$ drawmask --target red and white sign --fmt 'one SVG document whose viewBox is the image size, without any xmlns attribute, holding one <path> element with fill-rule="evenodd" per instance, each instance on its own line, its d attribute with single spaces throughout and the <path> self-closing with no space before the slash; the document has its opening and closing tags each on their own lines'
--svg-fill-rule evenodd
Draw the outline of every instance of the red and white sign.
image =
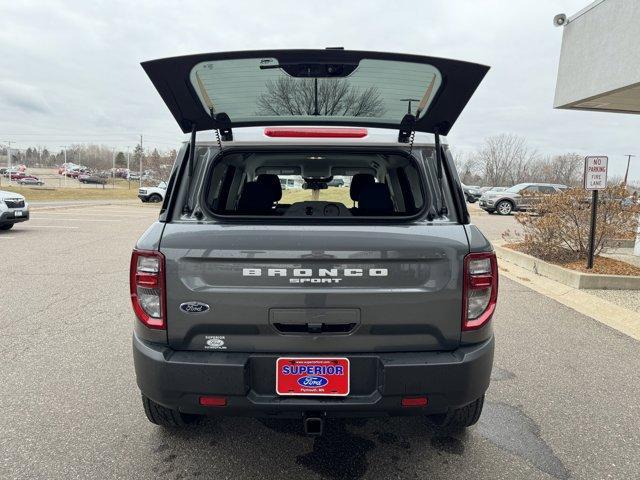
<svg viewBox="0 0 640 480">
<path fill-rule="evenodd" d="M 608 156 L 585 156 L 584 179 L 584 188 L 587 190 L 601 190 L 606 188 L 607 184 L 607 180 Z"/>
<path fill-rule="evenodd" d="M 276 394 L 282 395 L 347 396 L 350 390 L 350 364 L 348 358 L 286 358 L 282 357 L 277 359 L 276 366 Z"/>
</svg>

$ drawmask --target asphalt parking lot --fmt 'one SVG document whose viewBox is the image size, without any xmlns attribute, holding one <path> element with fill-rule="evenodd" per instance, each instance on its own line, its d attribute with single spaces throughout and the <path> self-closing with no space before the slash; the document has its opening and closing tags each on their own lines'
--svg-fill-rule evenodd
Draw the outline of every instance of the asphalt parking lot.
<svg viewBox="0 0 640 480">
<path fill-rule="evenodd" d="M 157 207 L 133 205 L 89 205 L 83 208 L 32 211 L 32 220 L 0 235 L 0 274 L 4 284 L 0 304 L 0 478 L 230 478 L 325 478 L 329 479 L 410 478 L 565 479 L 638 478 L 640 456 L 640 350 L 638 342 L 525 287 L 502 277 L 499 308 L 494 318 L 497 346 L 493 377 L 481 422 L 464 434 L 448 434 L 434 430 L 420 419 L 404 418 L 330 422 L 323 438 L 302 437 L 300 422 L 235 419 L 209 420 L 200 426 L 178 431 L 165 431 L 149 423 L 143 415 L 132 366 L 130 338 L 133 319 L 128 296 L 128 261 L 135 240 L 155 218 Z M 508 225 L 514 220 L 485 215 L 477 223 L 495 239 L 496 221 Z"/>
</svg>

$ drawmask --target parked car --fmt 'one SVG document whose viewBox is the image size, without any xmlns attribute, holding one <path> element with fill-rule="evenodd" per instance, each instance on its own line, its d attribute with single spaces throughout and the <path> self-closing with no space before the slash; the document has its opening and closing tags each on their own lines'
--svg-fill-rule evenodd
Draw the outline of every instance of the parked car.
<svg viewBox="0 0 640 480">
<path fill-rule="evenodd" d="M 26 176 L 28 177 L 24 177 L 17 180 L 17 183 L 21 185 L 37 185 L 39 186 L 44 185 L 44 182 L 39 179 L 39 178 L 32 176 Z"/>
<path fill-rule="evenodd" d="M 462 185 L 463 191 L 465 194 L 466 200 L 470 203 L 474 203 L 479 199 L 482 194 L 479 186 L 467 186 L 463 184 Z"/>
<path fill-rule="evenodd" d="M 24 171 L 18 171 L 16 172 L 12 172 L 9 176 L 10 180 L 14 181 L 18 181 L 22 179 L 33 178 L 33 179 L 37 178 L 33 176 L 25 173 Z"/>
<path fill-rule="evenodd" d="M 483 194 L 490 191 L 493 192 L 499 192 L 503 191 L 507 189 L 507 187 L 482 187 L 480 190 L 482 194 Z"/>
<path fill-rule="evenodd" d="M 134 365 L 146 416 L 153 424 L 180 427 L 204 414 L 289 417 L 300 419 L 306 434 L 321 435 L 326 416 L 415 415 L 452 429 L 466 428 L 479 420 L 492 368 L 494 344 L 491 320 L 497 300 L 498 272 L 493 246 L 471 222 L 445 137 L 489 68 L 456 60 L 398 54 L 327 49 L 221 53 L 178 57 L 142 63 L 144 68 L 183 131 L 193 132 L 189 147 L 180 149 L 169 185 L 166 207 L 139 240 L 131 256 L 130 279 L 131 299 L 136 318 L 133 337 Z M 281 78 L 301 89 L 309 88 L 309 72 L 376 89 L 385 107 L 375 118 L 350 116 L 348 104 L 334 115 L 309 115 L 304 112 L 283 113 L 276 118 L 260 115 L 257 94 Z M 353 176 L 349 189 L 350 201 L 300 201 L 280 206 L 281 173 L 299 171 L 316 198 L 332 174 L 346 168 Z M 198 130 L 225 129 L 219 144 L 195 141 Z M 423 113 L 414 118 L 398 95 L 421 99 Z M 199 152 L 193 164 L 187 152 Z M 224 104 L 226 112 L 213 111 Z"/>
<path fill-rule="evenodd" d="M 80 183 L 87 184 L 101 184 L 103 185 L 107 183 L 107 179 L 103 176 L 98 175 L 94 174 L 81 174 L 78 176 L 78 180 Z"/>
<path fill-rule="evenodd" d="M 327 185 L 329 187 L 343 187 L 345 184 L 344 180 L 341 178 L 334 178 L 328 182 Z"/>
<path fill-rule="evenodd" d="M 548 195 L 560 193 L 568 188 L 567 186 L 558 184 L 532 183 L 522 183 L 501 191 L 489 191 L 482 195 L 479 201 L 479 206 L 490 214 L 496 212 L 502 215 L 508 215 L 516 211 L 525 211 L 543 195 Z"/>
<path fill-rule="evenodd" d="M 145 187 L 139 189 L 138 198 L 140 198 L 142 202 L 148 202 L 155 203 L 163 201 L 166 193 L 167 185 L 165 182 L 161 182 L 155 187 Z"/>
<path fill-rule="evenodd" d="M 25 199 L 25 197 L 19 194 L 7 191 L 0 190 L 0 231 L 12 229 L 15 223 L 23 222 L 29 220 L 29 206 Z"/>
</svg>

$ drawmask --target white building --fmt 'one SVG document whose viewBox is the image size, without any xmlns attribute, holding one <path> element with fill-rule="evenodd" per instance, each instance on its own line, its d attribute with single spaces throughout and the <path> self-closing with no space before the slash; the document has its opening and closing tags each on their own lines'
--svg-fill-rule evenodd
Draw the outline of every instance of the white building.
<svg viewBox="0 0 640 480">
<path fill-rule="evenodd" d="M 640 114 L 640 0 L 598 0 L 574 15 L 566 17 L 563 24 L 563 35 L 554 104 L 555 108 L 583 110 L 603 111 Z"/>
</svg>

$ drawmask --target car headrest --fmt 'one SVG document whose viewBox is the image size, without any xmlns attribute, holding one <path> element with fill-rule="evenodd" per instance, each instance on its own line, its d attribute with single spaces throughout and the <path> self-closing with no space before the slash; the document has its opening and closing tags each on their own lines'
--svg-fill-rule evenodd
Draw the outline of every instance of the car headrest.
<svg viewBox="0 0 640 480">
<path fill-rule="evenodd" d="M 359 201 L 359 198 L 364 187 L 368 185 L 375 184 L 375 177 L 371 174 L 362 173 L 358 173 L 353 176 L 351 181 L 350 190 L 350 196 L 353 201 Z"/>
<path fill-rule="evenodd" d="M 256 182 L 249 182 L 245 184 L 239 200 L 237 209 L 240 214 L 263 214 L 268 213 L 272 210 L 273 204 L 273 190 L 269 187 L 263 184 Z"/>
<path fill-rule="evenodd" d="M 364 186 L 360 194 L 357 212 L 361 215 L 389 215 L 394 212 L 392 199 L 387 185 L 383 183 L 376 183 Z"/>
<path fill-rule="evenodd" d="M 257 182 L 266 186 L 272 191 L 273 198 L 273 202 L 279 201 L 282 197 L 282 189 L 279 177 L 274 174 L 260 174 L 257 178 Z"/>
</svg>

